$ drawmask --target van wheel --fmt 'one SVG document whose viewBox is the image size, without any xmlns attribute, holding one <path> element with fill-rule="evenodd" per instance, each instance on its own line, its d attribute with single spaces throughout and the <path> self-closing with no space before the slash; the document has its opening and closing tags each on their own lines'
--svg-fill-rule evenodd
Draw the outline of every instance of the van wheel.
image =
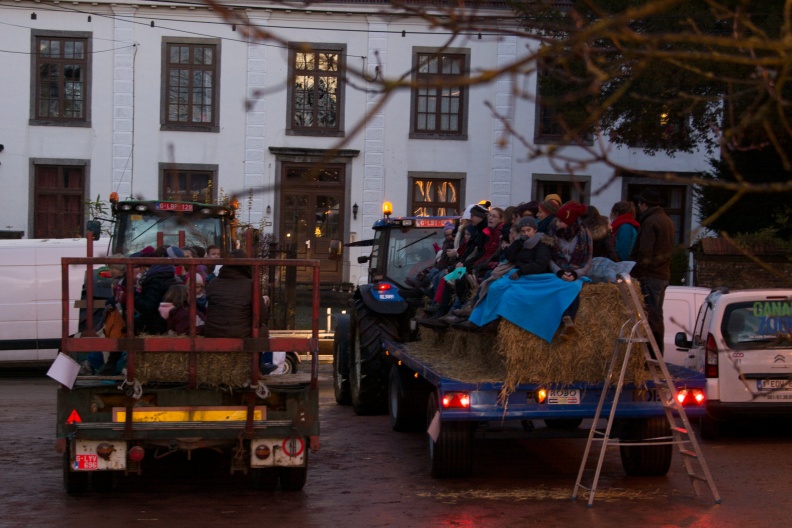
<svg viewBox="0 0 792 528">
<path fill-rule="evenodd" d="M 634 446 L 620 446 L 620 452 L 623 467 L 628 476 L 662 476 L 667 474 L 669 470 L 673 453 L 673 445 Z M 626 442 L 637 442 L 664 437 L 670 437 L 671 433 L 670 426 L 665 416 L 643 419 L 630 419 L 626 421 L 620 440 Z"/>
</svg>

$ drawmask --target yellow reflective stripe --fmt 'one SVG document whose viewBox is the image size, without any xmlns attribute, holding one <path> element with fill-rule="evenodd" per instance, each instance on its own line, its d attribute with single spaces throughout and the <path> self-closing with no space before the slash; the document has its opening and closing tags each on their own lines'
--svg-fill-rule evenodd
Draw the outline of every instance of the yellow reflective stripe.
<svg viewBox="0 0 792 528">
<path fill-rule="evenodd" d="M 133 408 L 132 422 L 191 422 L 214 421 L 245 421 L 247 417 L 247 407 L 242 407 L 161 407 Z M 126 421 L 126 408 L 119 407 L 113 409 L 113 422 L 122 422 Z M 255 407 L 253 414 L 253 420 L 266 420 L 266 407 Z"/>
</svg>

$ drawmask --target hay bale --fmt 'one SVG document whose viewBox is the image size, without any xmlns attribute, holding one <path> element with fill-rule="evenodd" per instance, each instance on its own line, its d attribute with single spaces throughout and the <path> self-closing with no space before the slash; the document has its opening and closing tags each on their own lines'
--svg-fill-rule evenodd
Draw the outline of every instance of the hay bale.
<svg viewBox="0 0 792 528">
<path fill-rule="evenodd" d="M 510 393 L 521 383 L 555 384 L 566 385 L 576 382 L 599 383 L 604 382 L 620 329 L 630 315 L 622 300 L 618 287 L 613 284 L 586 284 L 580 293 L 580 307 L 575 320 L 576 332 L 569 336 L 556 336 L 550 344 L 507 321 L 501 321 L 498 333 L 498 350 L 504 357 L 508 374 L 504 380 L 505 390 Z M 645 368 L 643 354 L 634 346 L 625 381 L 641 385 L 651 378 Z M 633 287 L 640 288 L 635 282 Z"/>
<path fill-rule="evenodd" d="M 252 358 L 250 352 L 198 352 L 197 357 L 197 380 L 199 384 L 214 387 L 226 386 L 239 387 L 250 381 L 252 372 Z M 136 352 L 135 357 L 135 368 L 136 378 L 143 384 L 155 382 L 185 383 L 189 382 L 189 354 L 172 352 Z"/>
<path fill-rule="evenodd" d="M 496 336 L 492 334 L 461 332 L 456 330 L 438 330 L 421 328 L 421 340 L 405 344 L 408 353 L 424 362 L 437 372 L 447 377 L 470 383 L 498 382 L 503 380 L 506 374 L 506 366 L 501 355 L 496 352 Z"/>
<path fill-rule="evenodd" d="M 506 320 L 501 320 L 497 334 L 472 333 L 449 329 L 436 330 L 421 328 L 421 340 L 404 345 L 409 354 L 425 362 L 442 375 L 468 383 L 504 382 L 504 395 L 511 393 L 522 383 L 569 385 L 576 382 L 593 383 L 604 382 L 620 329 L 630 316 L 616 284 L 586 284 L 580 293 L 580 306 L 576 318 L 576 332 L 569 336 L 556 336 L 550 344 Z M 650 377 L 644 366 L 644 359 L 638 348 L 634 347 L 625 381 L 642 386 Z M 633 281 L 634 287 L 640 292 L 637 282 Z"/>
</svg>

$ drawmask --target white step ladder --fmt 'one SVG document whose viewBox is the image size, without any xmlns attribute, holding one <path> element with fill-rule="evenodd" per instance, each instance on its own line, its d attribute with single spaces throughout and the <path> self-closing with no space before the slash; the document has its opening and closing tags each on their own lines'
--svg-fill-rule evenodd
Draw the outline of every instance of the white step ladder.
<svg viewBox="0 0 792 528">
<path fill-rule="evenodd" d="M 601 395 L 571 498 L 576 501 L 580 489 L 589 491 L 588 507 L 593 505 L 599 479 L 607 448 L 615 446 L 641 446 L 676 445 L 697 496 L 702 496 L 702 483 L 706 482 L 717 505 L 721 502 L 719 494 L 683 406 L 677 398 L 678 393 L 649 325 L 644 311 L 642 298 L 636 292 L 629 274 L 621 274 L 617 282 L 625 304 L 630 310 L 630 319 L 623 325 L 613 353 L 603 390 Z M 633 345 L 637 345 L 642 351 L 670 427 L 671 435 L 631 442 L 624 442 L 610 437 L 619 399 L 623 389 L 625 375 L 629 366 Z M 621 363 L 621 367 L 604 433 L 597 428 L 607 396 L 613 383 L 613 376 L 618 364 L 622 342 L 627 344 Z M 601 442 L 600 452 L 591 486 L 587 487 L 581 484 L 593 442 Z"/>
</svg>

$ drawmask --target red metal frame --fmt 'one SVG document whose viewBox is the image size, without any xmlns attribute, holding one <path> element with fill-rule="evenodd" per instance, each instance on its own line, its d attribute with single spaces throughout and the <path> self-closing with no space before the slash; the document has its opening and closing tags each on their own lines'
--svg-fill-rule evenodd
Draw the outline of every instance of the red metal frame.
<svg viewBox="0 0 792 528">
<path fill-rule="evenodd" d="M 121 257 L 81 258 L 71 257 L 61 259 L 62 289 L 62 352 L 68 356 L 73 352 L 89 352 L 99 350 L 110 352 L 127 351 L 126 383 L 135 383 L 135 352 L 183 352 L 189 354 L 189 372 L 188 387 L 197 388 L 197 354 L 204 352 L 231 352 L 250 351 L 252 364 L 251 386 L 256 387 L 261 377 L 258 358 L 261 351 L 286 350 L 298 352 L 310 352 L 312 360 L 310 386 L 313 390 L 318 387 L 319 301 L 319 260 L 293 259 L 223 258 L 219 259 L 199 258 L 187 258 L 177 259 L 180 265 L 187 267 L 191 277 L 196 277 L 198 265 L 232 265 L 251 266 L 253 270 L 253 321 L 251 338 L 217 338 L 195 337 L 196 325 L 195 281 L 190 281 L 190 335 L 186 337 L 134 337 L 134 288 L 130 288 L 126 296 L 126 337 L 118 339 L 97 337 L 92 325 L 93 317 L 93 279 L 86 280 L 86 311 L 88 327 L 79 338 L 69 336 L 69 266 L 85 266 L 86 278 L 92 278 L 94 265 L 101 266 L 113 264 L 125 264 L 127 277 L 134 277 L 133 270 L 134 265 L 174 264 L 174 259 L 151 257 Z M 294 337 L 271 338 L 259 336 L 260 305 L 257 301 L 261 296 L 260 279 L 262 266 L 301 266 L 313 268 L 313 288 L 310 338 Z M 129 397 L 126 428 L 129 435 L 132 430 L 131 416 L 132 398 Z M 255 407 L 255 393 L 251 391 L 248 398 L 249 411 Z M 93 240 L 87 237 L 87 255 L 93 255 Z M 248 431 L 253 432 L 252 413 L 248 412 Z M 248 255 L 251 254 L 251 238 L 247 237 Z"/>
</svg>

